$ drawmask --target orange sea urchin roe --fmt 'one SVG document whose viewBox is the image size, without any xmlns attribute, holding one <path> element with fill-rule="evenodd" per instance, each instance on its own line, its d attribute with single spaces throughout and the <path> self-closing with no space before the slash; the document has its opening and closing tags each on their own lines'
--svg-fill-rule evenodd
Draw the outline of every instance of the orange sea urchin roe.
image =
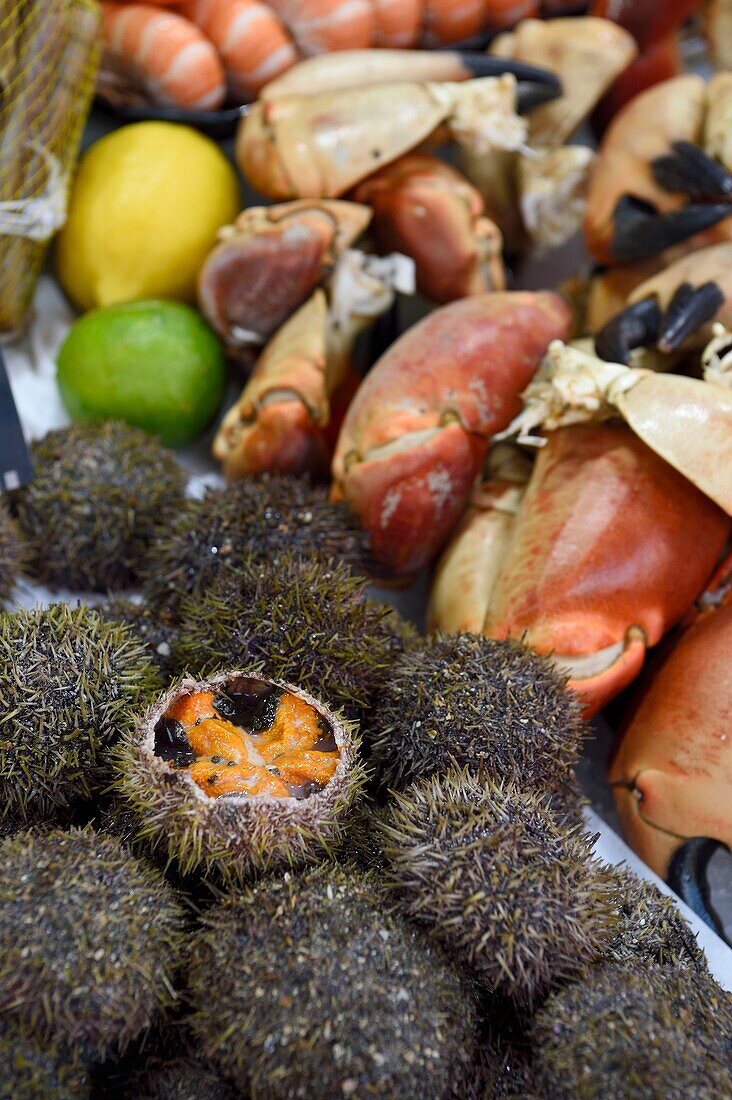
<svg viewBox="0 0 732 1100">
<path fill-rule="evenodd" d="M 176 769 L 187 773 L 210 798 L 233 794 L 304 798 L 323 788 L 333 776 L 340 757 L 334 738 L 312 706 L 297 696 L 266 688 L 260 696 L 202 692 L 182 696 L 171 705 L 156 727 L 156 752 L 171 762 Z M 243 709 L 236 699 L 246 699 Z"/>
</svg>

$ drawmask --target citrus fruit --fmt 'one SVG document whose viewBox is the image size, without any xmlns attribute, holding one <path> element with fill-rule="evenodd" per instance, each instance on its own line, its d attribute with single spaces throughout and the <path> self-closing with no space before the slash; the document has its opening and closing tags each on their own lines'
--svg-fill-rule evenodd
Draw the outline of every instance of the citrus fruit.
<svg viewBox="0 0 732 1100">
<path fill-rule="evenodd" d="M 124 126 L 93 144 L 81 159 L 71 190 L 67 222 L 57 238 L 56 263 L 58 278 L 72 301 L 83 310 L 124 301 L 146 298 L 170 298 L 193 302 L 198 271 L 215 240 L 218 228 L 233 221 L 241 207 L 236 172 L 215 143 L 189 127 L 173 123 L 149 121 Z"/>
<path fill-rule="evenodd" d="M 177 446 L 191 441 L 207 427 L 221 403 L 226 382 L 226 366 L 218 340 L 206 323 L 193 309 L 180 303 L 152 300 L 115 305 L 91 311 L 75 321 L 57 356 L 57 378 L 63 401 L 75 422 L 92 423 L 111 418 L 121 419 L 159 437 L 166 445 Z"/>
</svg>

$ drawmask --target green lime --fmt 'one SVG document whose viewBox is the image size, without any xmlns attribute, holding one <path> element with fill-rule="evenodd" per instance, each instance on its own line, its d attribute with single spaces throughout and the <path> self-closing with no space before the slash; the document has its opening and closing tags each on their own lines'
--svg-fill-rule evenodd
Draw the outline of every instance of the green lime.
<svg viewBox="0 0 732 1100">
<path fill-rule="evenodd" d="M 158 436 L 165 445 L 176 446 L 190 442 L 210 424 L 223 398 L 226 380 L 226 365 L 218 339 L 199 314 L 187 306 L 170 301 L 146 300 L 100 308 L 83 315 L 72 327 L 58 354 L 58 383 L 64 403 L 73 419 L 80 423 L 92 423 L 111 418 L 120 419 Z"/>
</svg>

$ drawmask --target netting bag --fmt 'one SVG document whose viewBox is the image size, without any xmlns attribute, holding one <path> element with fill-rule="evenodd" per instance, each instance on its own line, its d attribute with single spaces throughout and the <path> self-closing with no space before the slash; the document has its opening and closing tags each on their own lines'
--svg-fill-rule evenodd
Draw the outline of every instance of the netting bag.
<svg viewBox="0 0 732 1100">
<path fill-rule="evenodd" d="M 100 8 L 96 0 L 0 0 L 0 337 L 17 333 L 28 320 L 34 287 L 50 238 L 64 224 L 69 182 L 93 94 L 100 47 Z"/>
</svg>

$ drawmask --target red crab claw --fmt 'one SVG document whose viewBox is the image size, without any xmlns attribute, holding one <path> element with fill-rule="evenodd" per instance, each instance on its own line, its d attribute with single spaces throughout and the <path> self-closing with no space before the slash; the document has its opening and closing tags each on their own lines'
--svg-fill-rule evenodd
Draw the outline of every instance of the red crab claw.
<svg viewBox="0 0 732 1100">
<path fill-rule="evenodd" d="M 623 833 L 629 844 L 660 877 L 668 878 L 684 847 L 694 838 L 706 838 L 730 847 L 732 843 L 732 739 L 729 722 L 732 711 L 732 679 L 729 656 L 732 645 L 732 598 L 729 594 L 723 602 L 702 612 L 665 653 L 645 678 L 624 729 L 609 772 Z"/>
<path fill-rule="evenodd" d="M 379 248 L 385 252 L 397 250 L 415 259 L 418 289 L 426 296 L 440 303 L 487 291 L 505 289 L 505 275 L 502 258 L 502 235 L 495 223 L 485 216 L 484 202 L 479 193 L 458 171 L 431 155 L 415 153 L 401 158 L 364 181 L 354 192 L 355 200 L 373 207 L 372 229 Z"/>
<path fill-rule="evenodd" d="M 565 427 L 549 433 L 546 446 L 539 450 L 532 476 L 514 523 L 503 566 L 495 582 L 482 632 L 491 637 L 524 636 L 538 651 L 552 654 L 558 665 L 570 673 L 570 685 L 583 699 L 589 717 L 634 679 L 643 664 L 647 647 L 654 645 L 689 610 L 710 575 L 729 535 L 730 521 L 720 509 L 623 426 L 600 424 Z"/>
<path fill-rule="evenodd" d="M 374 554 L 400 578 L 413 575 L 436 555 L 463 509 L 487 451 L 490 437 L 507 425 L 520 404 L 518 394 L 534 373 L 552 337 L 569 331 L 572 316 L 565 300 L 552 292 L 508 292 L 473 296 L 440 308 L 405 333 L 373 367 L 348 410 L 333 460 L 334 495 L 346 500 L 372 535 Z"/>
<path fill-rule="evenodd" d="M 329 455 L 321 432 L 330 417 L 325 385 L 327 305 L 324 291 L 318 291 L 291 317 L 268 344 L 240 398 L 225 416 L 213 445 L 213 456 L 223 463 L 225 474 L 229 480 L 267 470 L 295 474 L 323 474 L 327 470 Z"/>
</svg>

